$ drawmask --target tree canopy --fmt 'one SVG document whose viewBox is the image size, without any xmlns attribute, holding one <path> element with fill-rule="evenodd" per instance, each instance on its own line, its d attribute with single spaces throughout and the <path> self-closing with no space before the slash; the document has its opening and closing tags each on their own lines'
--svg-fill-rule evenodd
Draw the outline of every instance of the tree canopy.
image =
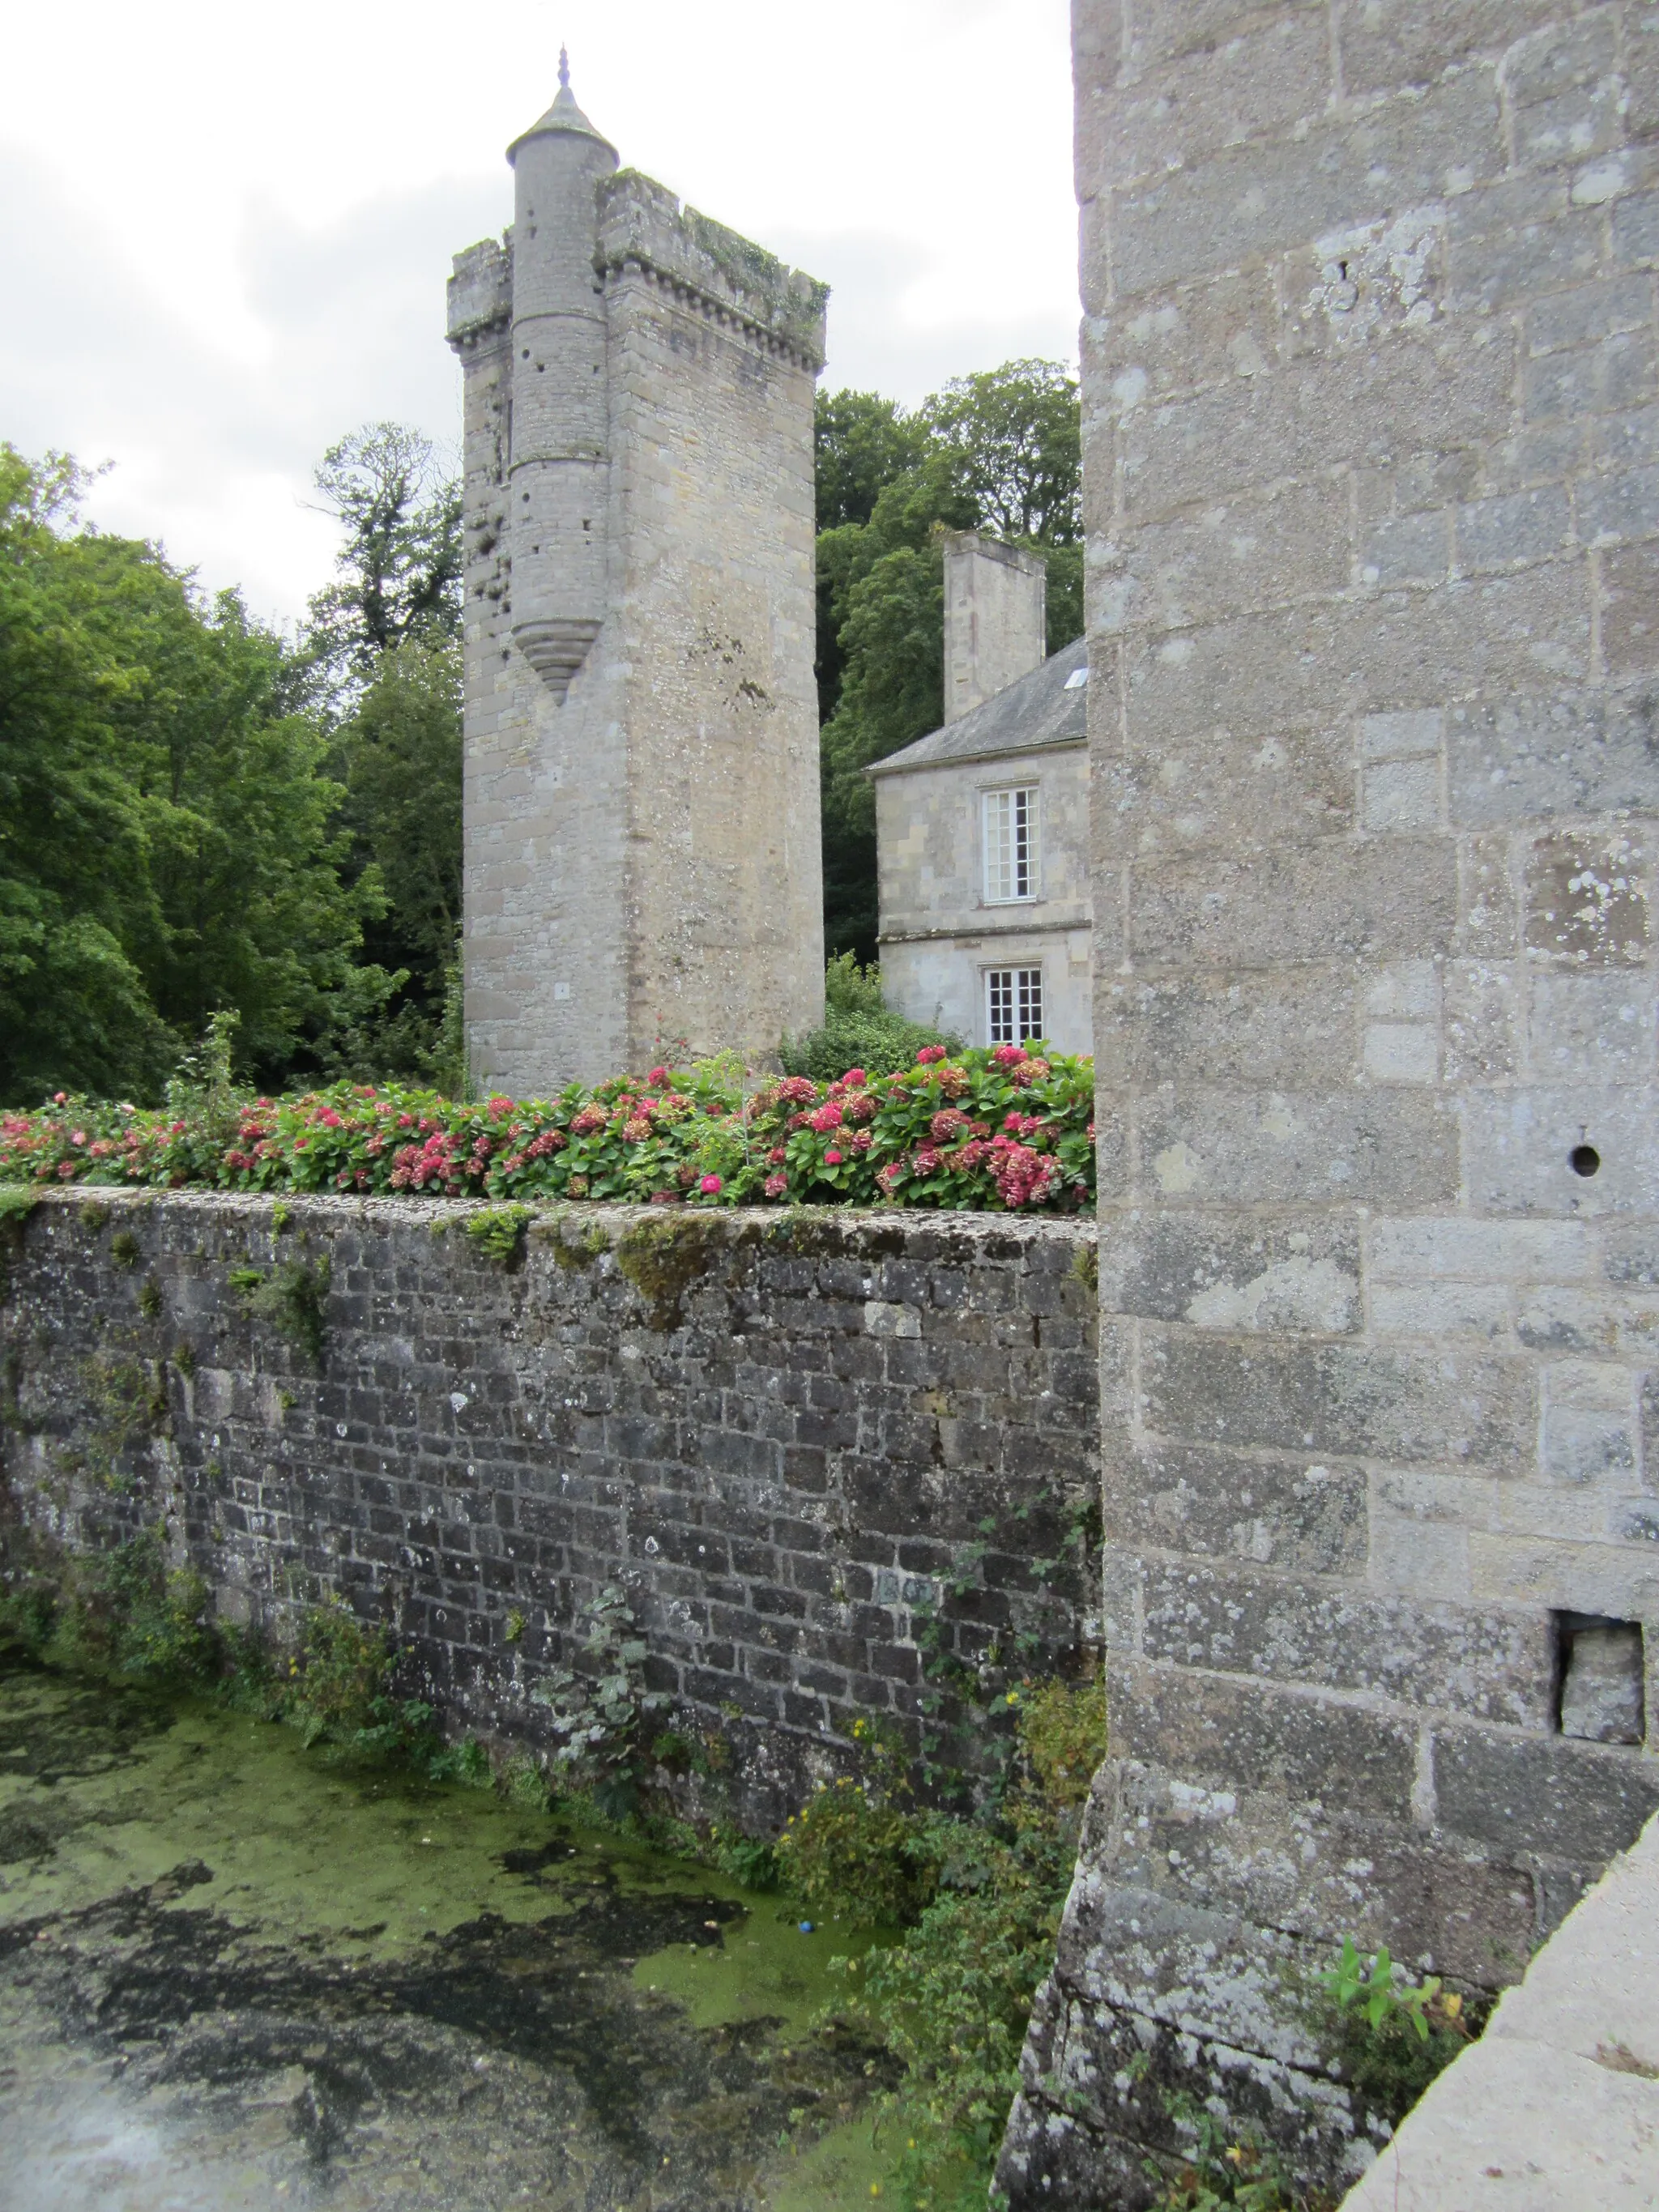
<svg viewBox="0 0 1659 2212">
<path fill-rule="evenodd" d="M 459 501 L 415 435 L 381 424 L 332 449 L 319 475 L 348 526 L 337 584 L 320 595 L 297 645 L 252 621 L 235 592 L 208 596 L 153 546 L 84 527 L 77 515 L 86 477 L 66 456 L 36 462 L 0 446 L 0 1100 L 28 1104 L 54 1088 L 152 1097 L 215 1013 L 234 1012 L 239 1071 L 268 1086 L 311 1074 L 434 1071 L 459 905 Z"/>
<path fill-rule="evenodd" d="M 1048 649 L 1057 650 L 1083 632 L 1080 418 L 1077 382 L 1061 364 L 1025 360 L 952 381 L 910 414 L 875 393 L 845 392 L 819 396 L 817 419 L 817 673 L 820 699 L 826 932 L 830 952 L 875 957 L 877 896 L 873 793 L 863 769 L 939 726 L 943 719 L 943 558 L 939 528 L 974 529 L 1048 556 Z"/>
</svg>

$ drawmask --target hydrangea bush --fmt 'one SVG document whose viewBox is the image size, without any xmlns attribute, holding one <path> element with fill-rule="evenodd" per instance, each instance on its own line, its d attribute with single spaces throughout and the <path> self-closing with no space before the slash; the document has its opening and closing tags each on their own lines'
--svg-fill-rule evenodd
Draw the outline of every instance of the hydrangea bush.
<svg viewBox="0 0 1659 2212">
<path fill-rule="evenodd" d="M 1033 1046 L 952 1052 L 942 1045 L 922 1048 L 909 1068 L 878 1077 L 855 1066 L 826 1085 L 801 1075 L 754 1081 L 723 1061 L 612 1079 L 591 1091 L 574 1085 L 551 1100 L 457 1102 L 425 1091 L 345 1084 L 296 1097 L 228 1099 L 215 1108 L 149 1110 L 58 1095 L 37 1111 L 0 1115 L 0 1183 L 147 1187 L 476 1197 L 525 1202 L 585 1200 L 716 1206 L 759 1203 L 1074 1212 L 1092 1202 L 1094 1184 L 1093 1062 Z"/>
</svg>

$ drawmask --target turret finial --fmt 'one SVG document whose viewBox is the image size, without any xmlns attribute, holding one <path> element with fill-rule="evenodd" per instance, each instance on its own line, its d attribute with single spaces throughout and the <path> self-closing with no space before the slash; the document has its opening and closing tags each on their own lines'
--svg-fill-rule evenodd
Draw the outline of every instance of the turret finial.
<svg viewBox="0 0 1659 2212">
<path fill-rule="evenodd" d="M 567 48 L 562 45 L 559 65 L 559 80 L 562 88 L 568 90 L 570 85 L 570 76 Z"/>
</svg>

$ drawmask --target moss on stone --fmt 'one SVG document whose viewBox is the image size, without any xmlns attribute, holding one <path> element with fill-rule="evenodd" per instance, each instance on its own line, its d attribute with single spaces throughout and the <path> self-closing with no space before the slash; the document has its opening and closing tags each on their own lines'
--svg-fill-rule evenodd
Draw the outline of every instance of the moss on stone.
<svg viewBox="0 0 1659 2212">
<path fill-rule="evenodd" d="M 646 1302 L 650 1327 L 665 1334 L 681 1324 L 684 1294 L 694 1281 L 712 1272 L 719 1255 L 730 1242 L 717 1216 L 698 1212 L 685 1212 L 644 1220 L 628 1231 L 616 1249 L 618 1267 Z"/>
</svg>

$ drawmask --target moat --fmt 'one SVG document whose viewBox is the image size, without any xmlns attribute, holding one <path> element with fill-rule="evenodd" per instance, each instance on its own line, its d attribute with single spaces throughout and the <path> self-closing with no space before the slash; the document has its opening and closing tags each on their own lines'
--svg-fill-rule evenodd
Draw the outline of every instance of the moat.
<svg viewBox="0 0 1659 2212">
<path fill-rule="evenodd" d="M 887 2063 L 814 2022 L 840 1985 L 830 1960 L 854 1946 L 836 1927 L 804 1931 L 787 1898 L 749 1893 L 716 1874 L 510 1804 L 489 1790 L 435 1784 L 304 1747 L 294 1730 L 202 1702 L 71 1680 L 0 1654 L 0 2119 L 9 2212 L 198 2212 L 280 2205 L 484 2212 L 520 2204 L 566 2212 L 824 2212 L 884 2195 L 898 2147 L 875 2108 Z"/>
</svg>

